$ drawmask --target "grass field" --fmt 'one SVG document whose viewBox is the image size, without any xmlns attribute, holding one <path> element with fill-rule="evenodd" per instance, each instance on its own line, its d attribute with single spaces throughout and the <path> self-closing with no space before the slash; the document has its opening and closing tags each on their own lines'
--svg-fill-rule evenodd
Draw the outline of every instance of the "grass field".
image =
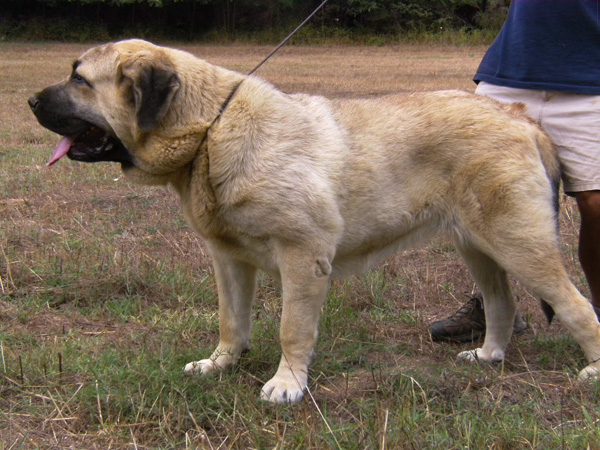
<svg viewBox="0 0 600 450">
<path fill-rule="evenodd" d="M 267 277 L 261 278 L 255 309 L 252 350 L 243 356 L 239 365 L 215 378 L 186 378 L 181 371 L 185 363 L 209 355 L 218 339 L 215 286 L 209 258 L 201 240 L 191 231 L 180 214 L 177 198 L 169 189 L 129 185 L 114 164 L 87 165 L 64 160 L 50 169 L 43 166 L 59 139 L 38 126 L 25 101 L 35 91 L 68 75 L 71 61 L 85 49 L 80 45 L 0 43 L 0 420 L 0 449 L 327 449 L 385 449 L 571 449 L 600 448 L 600 385 L 577 385 L 574 376 L 586 364 L 582 353 L 557 322 L 548 327 L 532 295 L 515 283 L 520 308 L 530 324 L 526 332 L 512 338 L 503 366 L 469 365 L 457 362 L 454 355 L 472 345 L 432 343 L 427 331 L 430 322 L 454 312 L 470 295 L 475 286 L 452 248 L 443 238 L 424 248 L 400 254 L 364 277 L 334 283 L 322 314 L 316 359 L 310 371 L 309 394 L 301 404 L 274 406 L 258 400 L 261 385 L 271 377 L 279 360 L 278 325 L 280 306 L 278 287 Z M 392 47 L 287 47 L 258 72 L 286 92 L 302 91 L 334 97 L 365 96 L 401 91 L 457 88 L 473 91 L 471 79 L 485 48 L 417 45 Z M 271 48 L 248 46 L 185 46 L 188 50 L 212 62 L 240 71 L 249 71 Z M 587 295 L 587 286 L 577 263 L 578 214 L 571 199 L 563 198 L 560 222 L 564 259 L 575 284 Z"/>
</svg>

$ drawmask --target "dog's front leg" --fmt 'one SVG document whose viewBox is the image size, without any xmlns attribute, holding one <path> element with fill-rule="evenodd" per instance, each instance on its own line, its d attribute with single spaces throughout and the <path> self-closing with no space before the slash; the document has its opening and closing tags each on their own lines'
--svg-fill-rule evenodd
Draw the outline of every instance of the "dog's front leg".
<svg viewBox="0 0 600 450">
<path fill-rule="evenodd" d="M 220 338 L 218 346 L 209 358 L 188 363 L 184 368 L 184 372 L 189 375 L 206 374 L 224 369 L 228 366 L 237 362 L 242 352 L 250 347 L 249 341 L 251 325 L 251 310 L 256 288 L 256 268 L 246 263 L 237 260 L 218 252 L 213 252 L 213 262 L 217 284 L 219 304 L 219 328 Z"/>
<path fill-rule="evenodd" d="M 282 278 L 283 296 L 283 303 L 280 334 L 282 357 L 277 371 L 274 377 L 265 384 L 261 392 L 261 398 L 274 403 L 292 403 L 300 401 L 303 397 L 308 381 L 308 367 L 314 355 L 314 348 L 318 332 L 318 325 L 320 310 L 326 298 L 331 267 L 329 257 L 316 257 L 293 251 L 287 251 L 283 256 L 280 270 Z"/>
</svg>

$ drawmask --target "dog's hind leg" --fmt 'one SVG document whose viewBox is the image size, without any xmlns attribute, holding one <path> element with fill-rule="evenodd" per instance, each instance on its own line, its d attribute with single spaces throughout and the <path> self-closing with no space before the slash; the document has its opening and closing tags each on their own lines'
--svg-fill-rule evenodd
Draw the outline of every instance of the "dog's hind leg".
<svg viewBox="0 0 600 450">
<path fill-rule="evenodd" d="M 483 346 L 474 350 L 462 352 L 457 356 L 464 360 L 475 361 L 498 362 L 504 360 L 504 351 L 512 334 L 514 317 L 516 312 L 516 305 L 509 284 L 506 272 L 493 260 L 473 246 L 457 243 L 457 247 L 477 285 L 483 294 L 484 310 L 486 321 L 486 332 Z"/>
<path fill-rule="evenodd" d="M 493 281 L 495 277 L 500 277 L 498 269 L 486 274 L 494 265 L 498 268 L 503 267 L 513 276 L 519 280 L 537 296 L 544 299 L 554 310 L 562 324 L 582 348 L 590 364 L 580 372 L 580 378 L 598 378 L 600 371 L 600 324 L 589 301 L 584 298 L 570 281 L 562 262 L 559 248 L 551 227 L 547 227 L 549 231 L 544 230 L 543 223 L 527 223 L 523 220 L 518 227 L 497 227 L 494 239 L 478 240 L 480 244 L 484 242 L 486 256 L 477 257 L 473 250 L 463 246 L 461 250 L 465 255 L 470 268 L 484 295 L 484 303 L 486 311 L 486 321 L 493 320 L 488 326 L 483 348 L 462 356 L 469 359 L 495 360 L 493 352 L 504 348 L 510 336 L 515 306 L 511 296 L 504 294 L 504 302 L 497 301 L 503 296 L 489 296 L 485 302 L 486 290 L 495 293 L 505 282 Z M 507 287 L 501 288 L 507 292 Z"/>
<path fill-rule="evenodd" d="M 600 374 L 600 324 L 590 302 L 584 298 L 570 281 L 562 265 L 560 265 L 560 275 L 550 277 L 538 283 L 526 268 L 518 275 L 522 282 L 533 290 L 538 296 L 542 298 L 552 307 L 561 323 L 582 348 L 590 364 L 582 370 L 579 375 L 580 379 L 598 378 Z M 540 261 L 539 270 L 544 272 L 543 261 Z M 557 264 L 561 262 L 554 260 Z"/>
<path fill-rule="evenodd" d="M 597 378 L 600 373 L 600 324 L 590 302 L 582 296 L 569 279 L 565 268 L 562 263 L 561 253 L 553 230 L 547 233 L 539 223 L 530 226 L 514 227 L 506 227 L 501 236 L 494 240 L 494 256 L 498 262 L 539 297 L 544 299 L 553 309 L 561 323 L 582 348 L 590 364 L 580 372 L 580 378 Z"/>
</svg>

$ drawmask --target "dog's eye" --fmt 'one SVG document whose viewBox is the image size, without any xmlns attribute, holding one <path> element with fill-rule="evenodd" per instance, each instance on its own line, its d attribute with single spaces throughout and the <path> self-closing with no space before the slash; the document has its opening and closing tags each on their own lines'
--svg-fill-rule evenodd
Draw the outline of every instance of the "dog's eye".
<svg viewBox="0 0 600 450">
<path fill-rule="evenodd" d="M 85 84 L 89 86 L 90 85 L 88 81 L 83 77 L 77 73 L 73 73 L 71 77 L 72 81 L 79 84 Z"/>
</svg>

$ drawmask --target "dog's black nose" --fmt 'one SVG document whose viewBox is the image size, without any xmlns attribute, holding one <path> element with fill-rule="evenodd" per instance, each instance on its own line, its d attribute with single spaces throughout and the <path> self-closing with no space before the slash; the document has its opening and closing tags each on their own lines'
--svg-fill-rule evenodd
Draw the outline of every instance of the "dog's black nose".
<svg viewBox="0 0 600 450">
<path fill-rule="evenodd" d="M 28 103 L 33 112 L 35 112 L 38 106 L 39 102 L 37 98 L 37 96 L 33 96 L 28 99 Z"/>
</svg>

